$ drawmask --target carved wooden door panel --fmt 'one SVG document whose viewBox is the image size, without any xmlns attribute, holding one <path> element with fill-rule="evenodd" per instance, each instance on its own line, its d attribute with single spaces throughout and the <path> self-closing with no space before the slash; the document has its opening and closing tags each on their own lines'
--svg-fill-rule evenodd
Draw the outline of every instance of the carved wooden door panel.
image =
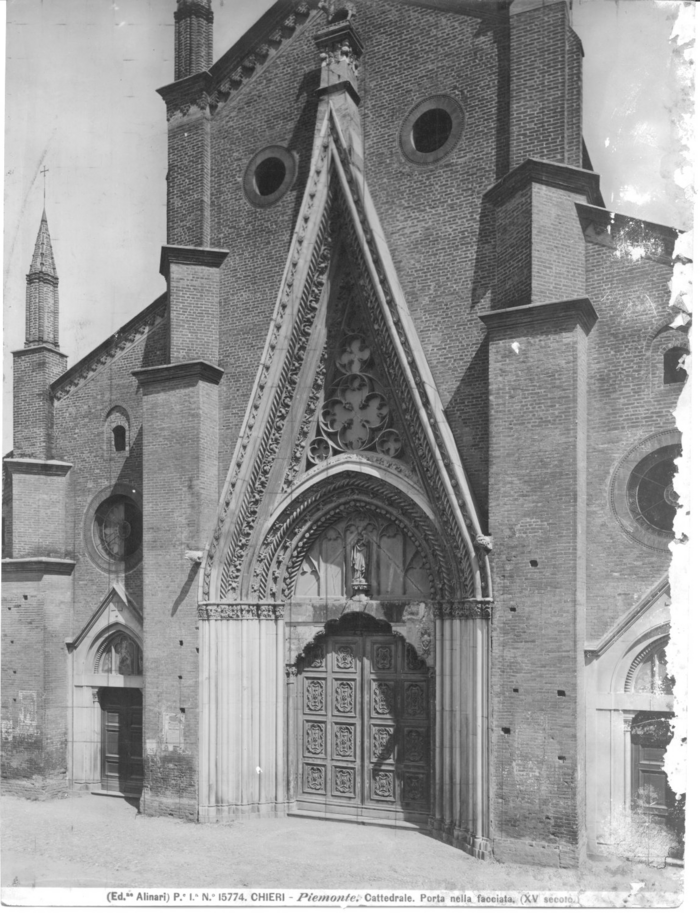
<svg viewBox="0 0 700 918">
<path fill-rule="evenodd" d="M 102 790 L 121 793 L 127 796 L 140 796 L 143 780 L 142 735 L 142 699 L 140 690 L 128 689 L 108 689 L 103 691 L 101 699 L 103 732 L 102 739 Z"/>
<path fill-rule="evenodd" d="M 300 720 L 299 741 L 299 806 L 302 810 L 343 814 L 359 818 L 400 819 L 425 822 L 429 811 L 430 740 L 429 731 L 429 691 L 427 670 L 410 646 L 390 635 L 351 634 L 329 638 L 306 665 L 300 676 L 299 695 Z"/>
</svg>

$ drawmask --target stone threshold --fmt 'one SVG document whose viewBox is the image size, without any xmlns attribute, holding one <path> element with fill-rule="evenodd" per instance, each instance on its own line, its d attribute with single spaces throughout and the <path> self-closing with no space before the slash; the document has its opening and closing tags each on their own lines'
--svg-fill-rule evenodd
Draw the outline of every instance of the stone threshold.
<svg viewBox="0 0 700 918">
<path fill-rule="evenodd" d="M 429 829 L 428 823 L 416 823 L 377 817 L 371 817 L 311 811 L 297 811 L 287 813 L 288 817 L 308 819 L 317 819 L 362 825 L 374 826 L 411 831 L 420 831 Z"/>
<path fill-rule="evenodd" d="M 101 790 L 90 790 L 91 795 L 114 797 L 125 799 L 141 799 L 141 793 L 136 794 L 134 793 L 125 793 L 114 791 L 108 791 L 100 789 Z"/>
</svg>

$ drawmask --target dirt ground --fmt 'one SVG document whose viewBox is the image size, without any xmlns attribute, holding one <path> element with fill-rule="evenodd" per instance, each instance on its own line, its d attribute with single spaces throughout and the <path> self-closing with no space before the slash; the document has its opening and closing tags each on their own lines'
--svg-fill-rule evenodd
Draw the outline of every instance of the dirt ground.
<svg viewBox="0 0 700 918">
<path fill-rule="evenodd" d="M 627 904 L 674 904 L 680 900 L 682 869 L 675 867 L 657 868 L 618 859 L 591 861 L 580 871 L 481 862 L 420 832 L 299 818 L 261 818 L 223 825 L 206 825 L 142 815 L 125 799 L 90 795 L 38 800 L 5 795 L 0 802 L 2 822 L 2 886 L 137 888 L 257 889 L 464 890 L 484 891 L 527 890 L 599 890 L 630 894 Z"/>
</svg>

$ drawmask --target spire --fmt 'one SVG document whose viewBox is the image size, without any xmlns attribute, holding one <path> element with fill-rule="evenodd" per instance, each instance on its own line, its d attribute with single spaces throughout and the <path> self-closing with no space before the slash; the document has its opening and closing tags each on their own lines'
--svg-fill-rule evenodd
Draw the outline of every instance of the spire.
<svg viewBox="0 0 700 918">
<path fill-rule="evenodd" d="M 211 7 L 211 0 L 177 0 L 177 9 L 174 15 L 175 21 L 175 81 L 207 70 L 211 66 L 213 58 L 213 11 Z"/>
<path fill-rule="evenodd" d="M 58 332 L 58 280 L 45 209 L 42 216 L 27 281 L 26 298 L 26 336 L 25 347 L 46 344 L 55 347 L 59 347 Z"/>
<path fill-rule="evenodd" d="M 39 273 L 44 273 L 57 279 L 56 271 L 48 225 L 45 209 L 44 209 L 35 245 L 34 252 L 30 268 L 30 274 Z"/>
</svg>

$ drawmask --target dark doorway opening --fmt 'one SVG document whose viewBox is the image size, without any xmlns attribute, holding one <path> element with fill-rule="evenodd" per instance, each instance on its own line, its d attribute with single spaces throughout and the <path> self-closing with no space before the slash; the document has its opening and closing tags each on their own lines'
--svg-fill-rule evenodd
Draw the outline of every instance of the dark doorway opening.
<svg viewBox="0 0 700 918">
<path fill-rule="evenodd" d="M 143 772 L 142 727 L 143 709 L 142 694 L 139 689 L 121 688 L 100 689 L 100 703 L 102 710 L 102 750 L 101 787 L 103 791 L 122 794 L 128 797 L 140 797 L 143 786 Z"/>
</svg>

